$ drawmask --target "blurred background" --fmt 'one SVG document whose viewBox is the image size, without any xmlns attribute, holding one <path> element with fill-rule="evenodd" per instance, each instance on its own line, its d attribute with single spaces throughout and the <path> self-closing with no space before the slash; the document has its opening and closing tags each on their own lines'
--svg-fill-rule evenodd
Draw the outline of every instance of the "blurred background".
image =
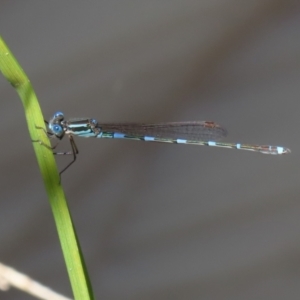
<svg viewBox="0 0 300 300">
<path fill-rule="evenodd" d="M 77 162 L 63 175 L 63 183 L 97 299 L 244 299 L 300 299 L 300 253 L 299 148 L 300 72 L 300 2 L 288 0 L 166 1 L 59 1 L 2 1 L 0 13 L 1 34 L 31 79 L 47 120 L 58 110 L 65 112 L 66 117 L 92 117 L 101 122 L 154 122 L 200 120 L 216 121 L 229 131 L 226 141 L 288 146 L 293 153 L 283 156 L 271 156 L 236 150 L 115 140 L 75 139 L 80 152 Z M 0 162 L 0 261 L 28 275 L 64 295 L 72 297 L 70 286 L 54 223 L 27 129 L 22 105 L 15 91 L 1 75 L 0 80 L 0 134 L 2 138 Z M 0 299 L 35 299 L 11 288 L 8 292 L 0 292 Z M 70 161 L 70 157 L 57 157 L 60 170 Z M 58 149 L 67 150 L 71 147 L 65 139 Z"/>
</svg>

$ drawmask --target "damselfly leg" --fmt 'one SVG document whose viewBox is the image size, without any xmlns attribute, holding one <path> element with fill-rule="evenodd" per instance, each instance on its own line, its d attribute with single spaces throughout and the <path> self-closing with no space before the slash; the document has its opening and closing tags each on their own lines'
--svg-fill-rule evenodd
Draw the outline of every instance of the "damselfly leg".
<svg viewBox="0 0 300 300">
<path fill-rule="evenodd" d="M 68 135 L 71 147 L 71 151 L 61 152 L 57 152 L 53 151 L 53 154 L 56 155 L 73 155 L 73 160 L 65 167 L 59 172 L 60 180 L 61 178 L 61 174 L 69 168 L 76 160 L 77 155 L 79 152 L 73 137 L 72 135 Z M 63 137 L 59 138 L 58 136 L 58 141 L 55 145 L 51 146 L 48 145 L 43 142 L 44 141 L 38 140 L 32 140 L 32 142 L 38 142 L 39 144 L 44 146 L 50 150 L 55 150 L 59 143 L 62 138 Z M 36 128 L 41 130 L 46 134 L 48 138 L 57 138 L 57 137 L 54 133 L 47 131 L 42 127 L 38 126 L 35 126 Z M 49 122 L 45 120 L 45 122 L 48 126 Z"/>
</svg>

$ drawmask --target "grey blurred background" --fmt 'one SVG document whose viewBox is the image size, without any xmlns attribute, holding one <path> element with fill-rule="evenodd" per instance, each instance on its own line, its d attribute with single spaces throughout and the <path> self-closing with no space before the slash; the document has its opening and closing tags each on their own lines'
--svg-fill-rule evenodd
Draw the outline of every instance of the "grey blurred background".
<svg viewBox="0 0 300 300">
<path fill-rule="evenodd" d="M 1 33 L 30 78 L 40 101 L 46 119 L 59 109 L 68 117 L 94 117 L 100 122 L 126 121 L 145 122 L 212 120 L 226 127 L 229 132 L 226 141 L 290 146 L 292 154 L 284 156 L 269 156 L 249 152 L 205 147 L 172 145 L 116 140 L 76 139 L 80 152 L 77 162 L 63 175 L 63 184 L 78 233 L 97 299 L 300 299 L 300 231 L 299 170 L 300 50 L 300 1 L 253 0 L 157 1 L 1 1 L 0 20 Z M 1 75 L 0 82 L 1 106 L 0 119 L 1 150 L 0 161 L 0 261 L 11 266 L 67 296 L 72 295 L 55 227 L 27 129 L 22 105 L 15 91 Z M 34 299 L 14 289 L 0 293 L 0 299 Z M 61 169 L 70 158 L 57 157 Z M 70 145 L 64 140 L 59 149 L 68 150 Z"/>
</svg>

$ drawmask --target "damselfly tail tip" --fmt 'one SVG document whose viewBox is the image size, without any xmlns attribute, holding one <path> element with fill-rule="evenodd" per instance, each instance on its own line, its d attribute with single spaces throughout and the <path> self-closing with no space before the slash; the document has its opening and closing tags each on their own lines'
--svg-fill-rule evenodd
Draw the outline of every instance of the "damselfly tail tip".
<svg viewBox="0 0 300 300">
<path fill-rule="evenodd" d="M 279 155 L 291 153 L 291 150 L 288 148 L 280 146 L 269 146 L 263 145 L 265 146 L 259 146 L 259 147 L 258 151 L 264 154 Z"/>
<path fill-rule="evenodd" d="M 276 151 L 270 154 L 277 154 L 281 155 L 282 154 L 286 154 L 291 153 L 291 150 L 289 148 L 283 147 L 277 146 L 279 147 L 275 147 L 275 149 L 271 149 Z"/>
</svg>

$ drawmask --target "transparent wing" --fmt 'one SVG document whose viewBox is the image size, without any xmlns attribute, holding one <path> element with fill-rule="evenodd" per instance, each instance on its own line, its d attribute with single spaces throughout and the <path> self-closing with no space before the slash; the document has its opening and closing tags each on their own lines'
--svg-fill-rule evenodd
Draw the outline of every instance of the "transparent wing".
<svg viewBox="0 0 300 300">
<path fill-rule="evenodd" d="M 227 131 L 223 128 L 217 124 L 213 122 L 203 121 L 191 121 L 187 122 L 180 122 L 162 123 L 152 124 L 130 123 L 110 123 L 98 124 L 102 132 L 115 132 L 122 133 L 129 136 L 149 136 L 157 138 L 168 139 L 183 139 L 197 141 L 215 141 L 220 139 L 227 135 Z"/>
</svg>

